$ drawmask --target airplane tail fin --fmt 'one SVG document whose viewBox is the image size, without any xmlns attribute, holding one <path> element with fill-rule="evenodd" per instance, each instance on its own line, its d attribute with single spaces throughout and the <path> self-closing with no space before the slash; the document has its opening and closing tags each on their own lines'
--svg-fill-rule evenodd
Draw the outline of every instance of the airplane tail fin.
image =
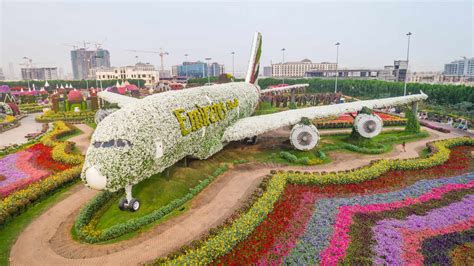
<svg viewBox="0 0 474 266">
<path fill-rule="evenodd" d="M 258 76 L 259 72 L 260 61 L 262 46 L 262 36 L 260 32 L 256 32 L 254 36 L 249 64 L 246 77 L 245 82 L 255 84 L 257 81 Z"/>
</svg>

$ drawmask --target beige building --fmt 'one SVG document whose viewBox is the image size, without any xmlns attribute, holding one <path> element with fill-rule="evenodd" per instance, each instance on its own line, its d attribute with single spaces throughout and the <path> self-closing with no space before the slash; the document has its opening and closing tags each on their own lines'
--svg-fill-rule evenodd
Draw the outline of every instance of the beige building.
<svg viewBox="0 0 474 266">
<path fill-rule="evenodd" d="M 145 80 L 145 86 L 151 86 L 156 84 L 159 80 L 159 71 L 157 71 L 153 65 L 149 64 L 141 63 L 137 63 L 136 65 L 132 66 L 117 67 L 105 68 L 96 68 L 91 70 L 91 76 L 96 78 L 98 80 L 108 80 L 115 79 L 119 80 L 136 79 L 140 79 Z"/>
<path fill-rule="evenodd" d="M 444 79 L 443 73 L 439 72 L 412 72 L 414 73 L 409 73 L 408 77 L 408 82 L 415 83 L 423 83 L 438 84 L 443 83 Z"/>
<path fill-rule="evenodd" d="M 305 59 L 300 62 L 288 62 L 284 63 L 272 64 L 271 69 L 272 67 L 272 77 L 304 77 L 306 72 L 313 70 L 336 70 L 336 63 L 323 62 L 321 63 L 312 63 L 310 59 Z"/>
</svg>

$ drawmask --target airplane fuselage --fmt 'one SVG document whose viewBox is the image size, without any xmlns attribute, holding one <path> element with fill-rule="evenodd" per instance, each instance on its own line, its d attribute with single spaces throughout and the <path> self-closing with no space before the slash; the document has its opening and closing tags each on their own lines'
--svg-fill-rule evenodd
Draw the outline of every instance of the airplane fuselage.
<svg viewBox="0 0 474 266">
<path fill-rule="evenodd" d="M 234 123 L 239 119 L 252 115 L 258 103 L 259 95 L 259 88 L 255 85 L 243 82 L 236 82 L 218 85 L 199 87 L 183 90 L 166 92 L 150 96 L 129 105 L 113 113 L 100 122 L 92 137 L 92 144 L 87 151 L 85 163 L 81 177 L 91 188 L 115 191 L 128 185 L 133 185 L 154 174 L 161 172 L 186 156 L 191 156 L 201 159 L 205 159 L 219 151 L 223 148 L 222 137 L 226 128 Z M 86 175 L 95 176 L 96 180 L 88 179 Z"/>
</svg>

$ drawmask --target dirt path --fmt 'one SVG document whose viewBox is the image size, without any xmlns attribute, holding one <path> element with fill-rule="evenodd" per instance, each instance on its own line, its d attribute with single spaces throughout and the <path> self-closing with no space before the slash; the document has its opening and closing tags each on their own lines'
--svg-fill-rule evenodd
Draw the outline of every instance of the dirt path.
<svg viewBox="0 0 474 266">
<path fill-rule="evenodd" d="M 192 201 L 191 209 L 182 215 L 171 219 L 161 224 L 133 239 L 113 244 L 101 245 L 90 245 L 78 243 L 71 239 L 70 229 L 76 215 L 81 207 L 92 198 L 95 192 L 83 187 L 78 189 L 76 193 L 55 205 L 30 224 L 27 228 L 19 237 L 12 249 L 10 259 L 12 265 L 82 265 L 86 264 L 127 265 L 142 263 L 164 255 L 198 238 L 230 216 L 255 189 L 266 174 L 272 169 L 316 170 L 333 171 L 349 169 L 367 164 L 375 158 L 406 158 L 418 156 L 418 152 L 425 147 L 426 143 L 433 140 L 449 138 L 454 136 L 429 130 L 431 137 L 407 144 L 407 152 L 401 152 L 401 146 L 397 145 L 391 153 L 383 155 L 373 155 L 367 156 L 342 153 L 333 154 L 334 159 L 332 164 L 307 167 L 281 166 L 266 163 L 249 165 L 242 165 L 229 170 L 212 183 Z"/>
<path fill-rule="evenodd" d="M 84 124 L 75 124 L 76 127 L 84 133 L 68 139 L 68 141 L 74 142 L 76 147 L 80 150 L 82 154 L 85 154 L 90 144 L 90 137 L 93 133 L 93 129 L 89 126 Z"/>
</svg>

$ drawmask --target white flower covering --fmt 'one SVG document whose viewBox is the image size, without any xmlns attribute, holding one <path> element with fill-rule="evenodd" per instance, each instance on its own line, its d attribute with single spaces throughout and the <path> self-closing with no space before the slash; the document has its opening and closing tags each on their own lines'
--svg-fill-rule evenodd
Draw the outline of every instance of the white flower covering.
<svg viewBox="0 0 474 266">
<path fill-rule="evenodd" d="M 261 92 L 262 94 L 270 92 L 288 91 L 288 90 L 304 88 L 309 86 L 309 84 L 298 84 L 294 85 L 280 87 L 277 87 L 269 89 L 261 90 Z"/>
<path fill-rule="evenodd" d="M 5 110 L 5 114 L 8 115 L 13 115 L 13 111 L 10 106 L 6 103 L 2 102 L 0 102 L 0 111 L 1 109 Z"/>
<path fill-rule="evenodd" d="M 117 105 L 121 108 L 123 108 L 128 105 L 136 102 L 140 100 L 138 99 L 122 95 L 115 93 L 106 91 L 102 91 L 97 93 L 97 95 L 104 100 L 111 103 L 117 103 Z"/>
<path fill-rule="evenodd" d="M 320 139 L 319 133 L 317 128 L 313 125 L 296 124 L 292 129 L 290 135 L 290 142 L 296 149 L 304 151 L 310 150 L 314 148 L 318 143 Z"/>
<path fill-rule="evenodd" d="M 201 159 L 205 159 L 223 148 L 222 139 L 225 130 L 239 119 L 250 116 L 254 111 L 258 103 L 259 91 L 256 86 L 248 83 L 238 82 L 219 85 L 194 88 L 178 91 L 170 91 L 149 96 L 140 100 L 136 100 L 131 103 L 125 104 L 123 108 L 111 114 L 102 120 L 93 134 L 91 144 L 87 152 L 81 177 L 86 184 L 85 173 L 90 167 L 95 166 L 102 175 L 107 177 L 106 190 L 115 191 L 130 184 L 135 184 L 144 179 L 167 168 L 186 156 L 191 156 Z M 238 99 L 238 107 L 228 111 L 224 119 L 183 136 L 180 126 L 173 111 L 181 108 L 187 111 L 195 110 L 197 106 L 201 107 L 215 103 L 223 102 Z M 191 127 L 188 118 L 185 123 L 186 129 Z M 115 141 L 114 145 L 109 146 L 110 141 Z"/>
<path fill-rule="evenodd" d="M 383 126 L 383 122 L 381 118 L 377 115 L 373 114 L 372 115 L 366 114 L 358 114 L 354 121 L 354 127 L 355 129 L 362 137 L 367 138 L 372 138 L 378 135 L 382 130 Z"/>
<path fill-rule="evenodd" d="M 226 131 L 222 140 L 227 142 L 239 140 L 257 135 L 285 126 L 297 125 L 304 116 L 310 119 L 322 118 L 339 115 L 346 113 L 360 111 L 363 107 L 367 107 L 371 109 L 380 108 L 384 108 L 393 106 L 397 106 L 414 102 L 425 100 L 428 96 L 421 92 L 420 94 L 380 99 L 362 101 L 324 106 L 311 107 L 300 109 L 286 111 L 272 114 L 249 117 L 240 120 L 226 130 Z"/>
</svg>

